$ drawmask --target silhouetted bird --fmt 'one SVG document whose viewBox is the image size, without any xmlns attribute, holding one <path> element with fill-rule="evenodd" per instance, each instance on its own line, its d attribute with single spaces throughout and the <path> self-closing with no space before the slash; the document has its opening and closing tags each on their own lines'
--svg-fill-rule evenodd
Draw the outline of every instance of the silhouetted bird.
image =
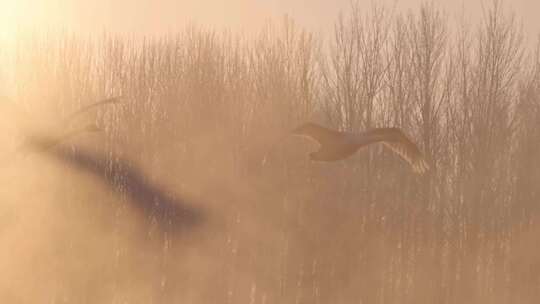
<svg viewBox="0 0 540 304">
<path fill-rule="evenodd" d="M 79 147 L 73 150 L 66 147 L 58 147 L 58 149 L 50 149 L 49 140 L 45 138 L 36 138 L 33 142 L 34 148 L 42 150 L 44 155 L 53 157 L 83 172 L 92 174 L 114 191 L 127 196 L 131 207 L 149 220 L 149 225 L 154 221 L 165 232 L 175 233 L 184 232 L 203 224 L 207 218 L 206 213 L 200 202 L 190 195 L 171 192 L 164 188 L 151 182 L 151 178 L 138 168 L 136 164 L 121 157 L 112 158 L 105 154 Z"/>
<path fill-rule="evenodd" d="M 80 126 L 72 126 L 75 119 L 82 114 L 96 107 L 108 104 L 117 103 L 121 101 L 121 97 L 114 97 L 112 98 L 104 99 L 94 103 L 85 106 L 66 117 L 61 123 L 54 127 L 41 128 L 37 127 L 33 121 L 31 121 L 23 111 L 15 107 L 13 108 L 18 119 L 19 126 L 22 130 L 22 142 L 16 149 L 17 152 L 27 152 L 30 150 L 44 151 L 57 145 L 80 134 L 100 131 L 96 124 L 92 123 Z"/>
<path fill-rule="evenodd" d="M 399 155 L 410 164 L 415 173 L 423 174 L 429 169 L 428 165 L 418 147 L 398 128 L 376 128 L 359 133 L 342 132 L 326 128 L 314 123 L 306 123 L 293 130 L 293 135 L 306 136 L 313 139 L 319 143 L 321 147 L 317 151 L 310 153 L 310 159 L 317 161 L 335 161 L 347 158 L 353 154 L 361 148 L 373 143 L 381 142 L 387 147 Z"/>
<path fill-rule="evenodd" d="M 18 152 L 28 152 L 29 150 L 40 151 L 44 151 L 50 149 L 54 147 L 62 142 L 74 137 L 80 134 L 87 133 L 92 133 L 102 131 L 93 123 L 77 128 L 73 128 L 58 134 L 49 134 L 39 135 L 34 133 L 26 136 L 21 144 L 18 149 Z"/>
</svg>

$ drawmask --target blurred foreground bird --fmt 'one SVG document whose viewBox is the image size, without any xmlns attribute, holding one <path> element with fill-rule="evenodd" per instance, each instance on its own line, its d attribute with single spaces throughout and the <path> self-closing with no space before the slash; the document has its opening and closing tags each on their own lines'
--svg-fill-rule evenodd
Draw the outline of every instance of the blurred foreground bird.
<svg viewBox="0 0 540 304">
<path fill-rule="evenodd" d="M 38 152 L 42 152 L 52 148 L 56 146 L 64 141 L 68 140 L 78 135 L 86 133 L 93 133 L 102 131 L 93 123 L 74 128 L 54 134 L 41 134 L 33 133 L 28 135 L 24 138 L 22 143 L 18 146 L 17 152 L 26 153 L 30 151 Z"/>
<path fill-rule="evenodd" d="M 149 225 L 148 229 L 158 228 L 164 232 L 164 236 L 168 237 L 182 233 L 188 232 L 206 223 L 208 214 L 199 199 L 187 193 L 180 193 L 175 190 L 165 188 L 153 182 L 151 178 L 136 163 L 129 159 L 118 155 L 111 159 L 108 153 L 99 152 L 99 150 L 80 146 L 74 150 L 65 146 L 60 146 L 55 149 L 50 149 L 48 140 L 45 138 L 32 141 L 33 148 L 42 151 L 43 156 L 50 157 L 68 165 L 69 170 L 74 170 L 92 175 L 109 189 L 122 195 L 122 198 L 126 198 L 126 207 L 131 208 L 141 215 L 142 219 Z M 88 131 L 93 131 L 90 126 Z"/>
<path fill-rule="evenodd" d="M 61 119 L 61 123 L 54 124 L 51 126 L 43 126 L 36 124 L 35 119 L 31 119 L 23 110 L 11 103 L 11 112 L 15 117 L 15 122 L 19 129 L 22 140 L 15 150 L 17 152 L 27 153 L 31 150 L 36 151 L 44 151 L 78 135 L 86 133 L 98 132 L 100 130 L 95 123 L 77 124 L 74 123 L 76 119 L 83 114 L 94 108 L 108 104 L 119 103 L 122 97 L 114 97 L 105 99 L 99 101 L 85 106 L 74 112 L 65 118 Z"/>
<path fill-rule="evenodd" d="M 422 174 L 428 170 L 429 166 L 423 156 L 418 147 L 398 128 L 376 128 L 359 133 L 342 132 L 326 128 L 314 123 L 306 123 L 293 130 L 293 135 L 306 136 L 316 141 L 320 144 L 320 149 L 310 154 L 310 159 L 317 161 L 335 161 L 347 158 L 363 147 L 380 142 L 399 155 L 410 164 L 415 173 Z"/>
</svg>

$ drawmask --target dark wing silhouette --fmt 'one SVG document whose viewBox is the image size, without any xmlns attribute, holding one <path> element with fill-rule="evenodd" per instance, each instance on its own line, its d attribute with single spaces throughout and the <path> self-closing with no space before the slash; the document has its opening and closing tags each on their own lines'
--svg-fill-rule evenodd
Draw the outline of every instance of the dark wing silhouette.
<svg viewBox="0 0 540 304">
<path fill-rule="evenodd" d="M 384 145 L 400 156 L 411 165 L 412 168 L 415 173 L 424 174 L 429 168 L 429 166 L 418 147 L 398 128 L 379 128 L 369 131 L 369 134 L 377 136 Z"/>
<path fill-rule="evenodd" d="M 192 198 L 186 197 L 186 195 L 178 196 L 150 182 L 148 177 L 140 171 L 134 163 L 123 159 L 110 159 L 107 155 L 84 150 L 80 148 L 74 150 L 65 148 L 55 149 L 48 149 L 42 146 L 44 141 L 38 141 L 31 142 L 38 148 L 45 149 L 47 154 L 83 172 L 91 173 L 101 180 L 113 190 L 128 197 L 132 207 L 139 212 L 151 222 L 155 221 L 163 231 L 173 233 L 184 232 L 203 223 L 205 219 L 204 211 L 195 205 Z"/>
</svg>

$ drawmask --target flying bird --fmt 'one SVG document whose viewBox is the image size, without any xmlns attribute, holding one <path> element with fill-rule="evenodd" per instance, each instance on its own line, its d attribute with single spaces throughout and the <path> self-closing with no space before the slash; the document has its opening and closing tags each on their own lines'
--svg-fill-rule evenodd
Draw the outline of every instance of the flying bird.
<svg viewBox="0 0 540 304">
<path fill-rule="evenodd" d="M 16 152 L 27 152 L 31 150 L 43 151 L 54 147 L 62 142 L 84 133 L 99 132 L 100 130 L 95 123 L 81 124 L 80 122 L 75 124 L 76 119 L 83 114 L 94 108 L 108 104 L 118 103 L 123 99 L 120 97 L 112 97 L 95 102 L 82 107 L 69 115 L 59 123 L 49 126 L 41 126 L 35 123 L 35 120 L 28 116 L 28 114 L 11 103 L 11 111 L 18 121 L 16 121 L 22 136 L 22 141 L 16 149 Z"/>
<path fill-rule="evenodd" d="M 429 166 L 419 149 L 399 128 L 375 128 L 360 133 L 342 132 L 326 128 L 314 123 L 306 123 L 293 130 L 293 135 L 304 136 L 308 137 L 318 142 L 320 146 L 319 150 L 310 153 L 310 159 L 316 161 L 335 161 L 344 159 L 352 155 L 360 149 L 374 143 L 382 143 L 400 156 L 411 165 L 412 169 L 415 173 L 422 174 L 428 170 Z"/>
<path fill-rule="evenodd" d="M 49 133 L 40 135 L 36 133 L 29 134 L 24 138 L 22 143 L 21 143 L 16 151 L 24 153 L 30 150 L 43 152 L 56 146 L 64 141 L 68 140 L 80 134 L 100 132 L 101 130 L 95 123 L 89 123 L 91 124 L 84 125 L 80 127 L 74 128 L 54 134 Z"/>
<path fill-rule="evenodd" d="M 56 149 L 49 149 L 47 138 L 33 142 L 35 147 L 42 150 L 44 155 L 54 158 L 68 165 L 73 169 L 91 174 L 111 190 L 127 196 L 128 205 L 144 217 L 149 225 L 155 225 L 167 235 L 187 232 L 205 223 L 207 216 L 206 210 L 202 208 L 198 199 L 186 193 L 177 193 L 152 182 L 146 173 L 140 169 L 138 165 L 131 160 L 121 157 L 116 157 L 112 159 L 106 154 L 80 147 L 74 151 L 70 148 L 61 146 Z M 88 131 L 94 131 L 90 125 Z"/>
</svg>

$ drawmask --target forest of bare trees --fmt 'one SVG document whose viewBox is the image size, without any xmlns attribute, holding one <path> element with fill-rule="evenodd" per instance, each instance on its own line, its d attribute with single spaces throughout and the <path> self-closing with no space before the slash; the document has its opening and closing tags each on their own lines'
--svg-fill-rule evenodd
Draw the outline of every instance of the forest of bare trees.
<svg viewBox="0 0 540 304">
<path fill-rule="evenodd" d="M 0 182 L 11 185 L 0 191 L 5 216 L 0 231 L 4 249 L 0 255 L 2 272 L 11 274 L 0 279 L 0 298 L 12 303 L 46 302 L 57 303 L 440 303 L 537 303 L 540 299 L 540 248 L 536 242 L 540 234 L 540 127 L 540 46 L 524 36 L 517 20 L 495 1 L 480 21 L 454 18 L 430 3 L 408 14 L 381 7 L 355 7 L 336 22 L 334 32 L 323 39 L 301 29 L 289 18 L 251 38 L 193 26 L 176 35 L 141 40 L 105 35 L 90 39 L 67 35 L 30 35 L 21 38 L 9 58 L 11 70 L 3 69 L 0 93 L 15 101 L 27 112 L 52 119 L 105 96 L 123 96 L 122 105 L 100 109 L 96 119 L 104 134 L 84 137 L 63 145 L 70 155 L 85 146 L 103 156 L 103 169 L 114 191 L 104 191 L 98 177 L 76 171 L 74 165 L 60 168 L 46 155 L 21 160 Z M 432 170 L 416 176 L 400 158 L 376 145 L 362 150 L 354 157 L 335 163 L 311 163 L 306 155 L 316 145 L 287 134 L 304 121 L 314 121 L 340 130 L 359 131 L 372 127 L 395 126 L 404 129 L 423 150 Z M 143 213 L 143 224 L 131 219 L 130 187 L 142 187 L 147 182 L 162 186 L 171 195 L 182 193 L 195 198 L 191 206 L 203 214 L 193 227 L 180 232 L 156 228 L 155 212 Z M 5 221 L 18 212 L 47 215 L 54 211 L 54 221 L 43 220 L 41 229 L 25 223 L 40 216 L 20 215 Z M 144 173 L 141 180 L 126 176 L 125 166 Z M 47 244 L 19 241 L 31 235 L 47 239 Z M 16 139 L 1 135 L 6 147 Z M 24 197 L 29 189 L 39 189 Z"/>
</svg>

